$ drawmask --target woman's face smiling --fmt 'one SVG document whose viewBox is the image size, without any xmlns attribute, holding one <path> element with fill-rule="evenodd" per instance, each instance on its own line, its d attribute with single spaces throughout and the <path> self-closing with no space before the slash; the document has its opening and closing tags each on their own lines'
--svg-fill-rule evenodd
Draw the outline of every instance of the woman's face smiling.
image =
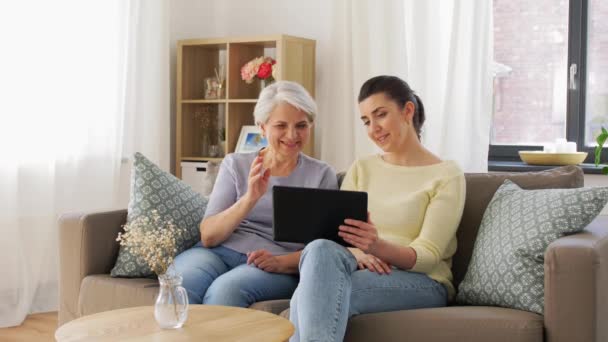
<svg viewBox="0 0 608 342">
<path fill-rule="evenodd" d="M 396 102 L 390 99 L 383 93 L 378 93 L 370 96 L 359 103 L 359 107 L 363 124 L 367 127 L 367 134 L 372 141 L 385 152 L 392 152 L 399 151 L 411 136 L 416 134 L 411 123 L 414 111 L 414 106 L 412 102 L 407 102 L 404 108 L 400 108 Z"/>
<path fill-rule="evenodd" d="M 261 125 L 262 132 L 267 139 L 269 145 L 275 152 L 285 156 L 292 156 L 297 155 L 308 141 L 312 124 L 310 123 L 306 113 L 287 103 L 279 103 L 270 114 L 267 122 Z"/>
</svg>

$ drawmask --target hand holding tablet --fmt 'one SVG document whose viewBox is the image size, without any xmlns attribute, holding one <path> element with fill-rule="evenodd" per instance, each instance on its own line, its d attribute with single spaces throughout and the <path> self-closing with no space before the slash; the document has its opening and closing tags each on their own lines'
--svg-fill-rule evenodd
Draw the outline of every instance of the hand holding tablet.
<svg viewBox="0 0 608 342">
<path fill-rule="evenodd" d="M 371 220 L 369 212 L 368 211 L 367 218 L 368 216 L 367 222 L 358 220 L 349 219 L 345 219 L 344 224 L 339 226 L 340 231 L 338 234 L 344 241 L 366 253 L 375 254 L 375 250 L 379 239 L 377 229 Z"/>
<path fill-rule="evenodd" d="M 363 192 L 280 186 L 273 186 L 273 236 L 275 241 L 307 243 L 317 239 L 328 239 L 343 245 L 350 245 L 339 234 L 339 226 L 344 225 L 346 219 L 350 219 L 367 222 L 367 193 Z"/>
</svg>

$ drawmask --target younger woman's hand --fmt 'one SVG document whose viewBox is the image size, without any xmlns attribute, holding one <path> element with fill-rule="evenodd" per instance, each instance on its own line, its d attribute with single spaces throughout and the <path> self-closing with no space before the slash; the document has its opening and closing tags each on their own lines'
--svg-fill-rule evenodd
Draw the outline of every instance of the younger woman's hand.
<svg viewBox="0 0 608 342">
<path fill-rule="evenodd" d="M 387 263 L 380 259 L 370 254 L 367 254 L 357 248 L 348 248 L 356 259 L 358 264 L 358 269 L 367 269 L 373 272 L 381 274 L 391 274 L 391 266 Z"/>
<path fill-rule="evenodd" d="M 353 246 L 368 254 L 375 254 L 380 240 L 377 229 L 371 220 L 369 212 L 368 213 L 368 221 L 366 222 L 350 219 L 345 220 L 346 225 L 340 225 L 338 235 Z"/>
</svg>

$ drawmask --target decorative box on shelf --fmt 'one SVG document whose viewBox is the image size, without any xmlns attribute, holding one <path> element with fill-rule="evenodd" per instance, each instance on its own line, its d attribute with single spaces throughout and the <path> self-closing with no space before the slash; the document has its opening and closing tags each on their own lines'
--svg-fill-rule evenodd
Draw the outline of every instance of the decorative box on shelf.
<svg viewBox="0 0 608 342">
<path fill-rule="evenodd" d="M 181 161 L 181 170 L 182 180 L 189 185 L 196 191 L 205 196 L 209 196 L 212 190 L 217 176 L 218 164 L 212 161 Z"/>
</svg>

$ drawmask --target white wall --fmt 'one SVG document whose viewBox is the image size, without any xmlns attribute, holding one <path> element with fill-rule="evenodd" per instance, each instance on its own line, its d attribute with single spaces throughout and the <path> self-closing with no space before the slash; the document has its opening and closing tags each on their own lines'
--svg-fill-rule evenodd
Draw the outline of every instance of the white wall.
<svg viewBox="0 0 608 342">
<path fill-rule="evenodd" d="M 175 96 L 176 44 L 177 40 L 195 38 L 216 38 L 230 36 L 253 36 L 275 34 L 286 34 L 317 40 L 316 57 L 316 99 L 318 103 L 325 97 L 332 96 L 327 92 L 322 92 L 323 84 L 327 84 L 323 77 L 327 64 L 323 62 L 328 59 L 328 54 L 331 50 L 329 43 L 332 7 L 333 1 L 315 0 L 300 1 L 266 0 L 251 1 L 247 0 L 230 0 L 226 1 L 208 0 L 173 0 L 171 4 L 171 28 L 170 32 L 171 70 L 171 104 L 172 132 L 174 132 L 176 111 Z M 319 156 L 321 131 L 325 128 L 318 125 L 315 128 L 315 153 Z M 172 164 L 174 166 L 174 137 L 171 138 Z M 319 107 L 320 115 L 324 115 L 323 108 Z"/>
</svg>

